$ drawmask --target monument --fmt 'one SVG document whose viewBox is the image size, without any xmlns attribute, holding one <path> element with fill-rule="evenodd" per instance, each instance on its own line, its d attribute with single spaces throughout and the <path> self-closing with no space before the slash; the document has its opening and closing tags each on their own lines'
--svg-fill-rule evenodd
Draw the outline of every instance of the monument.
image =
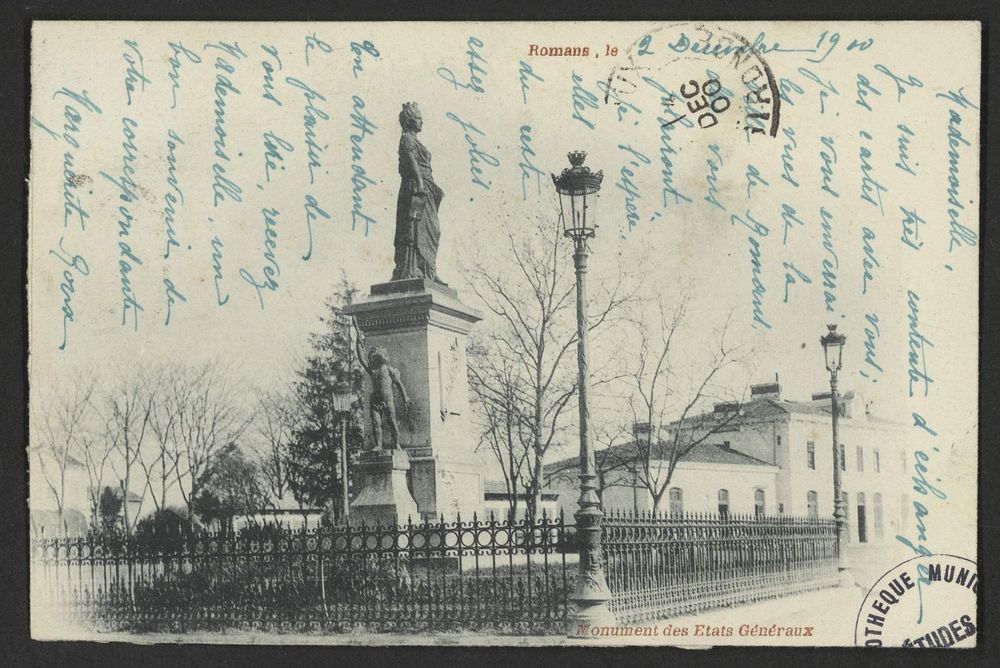
<svg viewBox="0 0 1000 668">
<path fill-rule="evenodd" d="M 430 152 L 416 139 L 423 122 L 416 103 L 406 103 L 400 114 L 399 172 L 402 180 L 397 201 L 394 267 L 391 281 L 372 286 L 369 298 L 344 308 L 354 319 L 358 331 L 359 354 L 371 379 L 372 391 L 368 399 L 374 447 L 363 455 L 357 467 L 360 491 L 351 504 L 351 515 L 370 523 L 428 519 L 460 513 L 466 518 L 483 509 L 484 464 L 475 451 L 469 416 L 466 344 L 472 325 L 481 319 L 480 313 L 460 302 L 457 292 L 438 277 L 436 259 L 440 236 L 438 210 L 444 194 L 433 180 Z"/>
</svg>

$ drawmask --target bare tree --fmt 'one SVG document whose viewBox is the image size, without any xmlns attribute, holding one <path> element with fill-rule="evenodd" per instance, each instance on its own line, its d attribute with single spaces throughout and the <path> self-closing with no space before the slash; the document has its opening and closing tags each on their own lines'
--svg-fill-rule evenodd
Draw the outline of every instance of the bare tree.
<svg viewBox="0 0 1000 668">
<path fill-rule="evenodd" d="M 178 439 L 178 430 L 192 389 L 187 368 L 173 364 L 159 369 L 158 376 L 157 398 L 150 419 L 150 428 L 155 438 L 148 448 L 141 450 L 138 462 L 145 476 L 145 489 L 153 502 L 156 511 L 166 508 L 166 495 L 177 483 L 176 471 L 178 464 L 178 459 L 172 456 Z"/>
<path fill-rule="evenodd" d="M 503 248 L 477 243 L 481 250 L 466 269 L 471 288 L 494 318 L 486 335 L 492 346 L 470 360 L 470 382 L 481 413 L 485 404 L 510 414 L 485 419 L 484 432 L 497 428 L 497 418 L 504 429 L 509 418 L 518 438 L 506 440 L 513 448 L 506 457 L 522 464 L 523 470 L 519 477 L 527 495 L 527 516 L 534 517 L 540 497 L 545 456 L 567 428 L 565 409 L 578 389 L 572 353 L 577 343 L 575 308 L 575 282 L 571 244 L 564 240 L 555 215 L 548 221 L 537 219 L 522 229 L 514 229 L 507 223 L 501 225 Z M 589 329 L 598 332 L 633 295 L 626 287 L 622 270 L 598 283 L 589 304 Z"/>
<path fill-rule="evenodd" d="M 644 429 L 635 431 L 629 446 L 609 449 L 612 456 L 633 472 L 636 484 L 650 493 L 654 513 L 658 511 L 678 462 L 695 448 L 740 419 L 740 394 L 717 382 L 728 368 L 741 362 L 748 354 L 748 350 L 727 341 L 731 319 L 731 313 L 715 332 L 714 341 L 708 342 L 710 352 L 707 361 L 695 360 L 687 370 L 677 361 L 677 336 L 684 329 L 689 300 L 686 295 L 672 312 L 667 310 L 662 301 L 655 302 L 652 317 L 634 317 L 633 322 L 639 338 L 638 350 L 626 384 L 632 389 L 629 403 L 634 423 L 621 429 L 623 433 L 640 423 Z M 706 410 L 716 402 L 720 402 L 721 411 Z M 699 339 L 698 348 L 704 345 Z"/>
<path fill-rule="evenodd" d="M 147 368 L 123 369 L 116 371 L 113 382 L 103 390 L 103 411 L 107 418 L 105 430 L 105 437 L 117 455 L 113 468 L 118 479 L 124 505 L 124 524 L 126 533 L 132 532 L 132 519 L 138 517 L 145 499 L 146 481 L 142 479 L 141 494 L 131 488 L 140 475 L 142 451 L 151 433 L 151 424 L 157 399 L 157 387 L 159 383 L 159 375 Z M 130 517 L 130 492 L 139 496 L 136 506 Z"/>
<path fill-rule="evenodd" d="M 170 385 L 171 403 L 179 414 L 176 418 L 177 424 L 167 457 L 174 472 L 177 487 L 187 508 L 189 521 L 193 523 L 193 505 L 219 456 L 226 448 L 236 443 L 247 427 L 249 420 L 240 399 L 240 392 L 225 369 L 216 362 L 210 362 L 198 367 L 188 369 L 182 373 L 180 379 Z"/>
<path fill-rule="evenodd" d="M 622 452 L 622 448 L 628 446 L 628 437 L 624 429 L 618 424 L 597 422 L 593 431 L 596 444 L 604 447 L 595 448 L 595 492 L 601 500 L 602 506 L 605 505 L 605 490 L 617 487 L 634 487 L 636 483 L 635 463 Z M 561 481 L 574 488 L 577 486 L 580 472 L 579 458 L 574 457 L 546 467 L 545 480 L 547 485 Z"/>
<path fill-rule="evenodd" d="M 107 471 L 114 468 L 115 448 L 113 442 L 106 437 L 108 432 L 106 428 L 102 430 L 91 427 L 82 431 L 80 437 L 82 455 L 88 478 L 88 498 L 92 527 L 101 527 L 101 497 L 104 493 Z M 96 406 L 91 414 L 94 420 L 98 419 Z"/>
<path fill-rule="evenodd" d="M 290 489 L 290 469 L 288 465 L 289 447 L 295 432 L 295 420 L 294 401 L 291 393 L 274 390 L 261 393 L 254 417 L 254 430 L 258 438 L 256 454 L 257 465 L 265 492 L 271 502 L 275 502 L 283 498 Z"/>
<path fill-rule="evenodd" d="M 34 424 L 31 435 L 32 448 L 36 456 L 37 469 L 55 501 L 60 533 L 64 532 L 64 515 L 66 500 L 66 479 L 69 468 L 80 464 L 78 457 L 83 456 L 86 440 L 85 431 L 88 414 L 92 409 L 91 400 L 96 384 L 93 378 L 78 375 L 67 380 L 64 384 L 54 387 L 51 392 L 32 407 L 32 416 Z"/>
<path fill-rule="evenodd" d="M 487 349 L 479 345 L 471 345 L 468 356 L 473 361 L 468 370 L 474 402 L 478 407 L 481 420 L 480 441 L 479 447 L 486 446 L 498 463 L 506 489 L 510 516 L 517 516 L 520 493 L 531 485 L 526 478 L 527 464 L 532 451 L 533 436 L 529 418 L 520 411 L 524 405 L 523 392 L 517 387 L 518 380 L 513 368 L 513 361 L 499 350 L 491 356 Z"/>
</svg>

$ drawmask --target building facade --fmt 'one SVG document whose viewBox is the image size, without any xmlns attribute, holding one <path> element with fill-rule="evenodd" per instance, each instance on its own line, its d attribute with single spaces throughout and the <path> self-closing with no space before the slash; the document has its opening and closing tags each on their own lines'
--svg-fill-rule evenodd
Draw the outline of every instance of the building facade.
<svg viewBox="0 0 1000 668">
<path fill-rule="evenodd" d="M 653 482 L 659 488 L 664 488 L 658 511 L 665 513 L 773 514 L 777 512 L 777 483 L 779 468 L 721 445 L 700 444 L 679 460 L 666 488 L 659 482 Z M 632 444 L 616 446 L 617 453 L 601 452 L 598 485 L 605 511 L 653 512 L 654 504 L 651 492 L 642 482 L 643 478 L 634 465 L 629 466 L 629 457 L 634 451 Z M 575 512 L 578 495 L 577 458 L 564 460 L 546 468 L 547 485 L 558 492 L 558 507 L 570 517 Z M 666 480 L 667 462 L 665 457 L 651 462 L 654 481 Z"/>
<path fill-rule="evenodd" d="M 699 426 L 711 435 L 679 459 L 660 504 L 660 512 L 698 512 L 830 517 L 833 513 L 833 457 L 830 393 L 816 393 L 807 402 L 783 399 L 777 382 L 752 386 L 750 401 L 742 404 L 717 404 L 711 413 L 694 416 L 686 423 Z M 907 472 L 913 459 L 904 439 L 906 426 L 873 416 L 861 397 L 850 391 L 841 397 L 839 425 L 840 448 L 837 465 L 842 468 L 842 493 L 845 498 L 850 541 L 860 543 L 883 542 L 907 530 L 911 509 Z M 646 511 L 652 509 L 652 497 L 635 471 L 635 443 L 597 452 L 596 460 L 604 510 Z M 548 485 L 559 491 L 559 505 L 571 515 L 575 508 L 578 463 L 574 457 L 545 467 Z M 659 450 L 664 450 L 678 424 L 670 424 L 660 431 Z M 666 471 L 668 451 L 652 455 L 652 464 Z"/>
</svg>

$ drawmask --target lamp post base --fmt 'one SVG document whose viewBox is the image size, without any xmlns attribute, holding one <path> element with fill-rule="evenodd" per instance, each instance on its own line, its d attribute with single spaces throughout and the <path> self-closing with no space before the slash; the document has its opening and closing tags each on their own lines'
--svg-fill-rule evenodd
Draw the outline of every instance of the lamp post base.
<svg viewBox="0 0 1000 668">
<path fill-rule="evenodd" d="M 569 597 L 573 608 L 568 616 L 568 636 L 572 638 L 596 637 L 591 628 L 614 626 L 617 621 L 608 604 L 611 594 L 605 574 L 601 524 L 603 514 L 599 506 L 599 499 L 594 490 L 593 481 L 595 477 L 591 472 L 580 473 L 581 496 L 579 502 L 580 509 L 575 513 L 580 549 L 579 570 L 573 591 Z"/>
<path fill-rule="evenodd" d="M 592 632 L 591 629 L 603 627 L 611 627 L 617 624 L 616 618 L 609 608 L 606 600 L 592 601 L 582 601 L 575 599 L 570 602 L 574 607 L 567 618 L 568 627 L 567 632 L 567 637 L 579 639 L 598 637 L 599 634 Z"/>
<path fill-rule="evenodd" d="M 844 554 L 838 562 L 838 586 L 845 588 L 852 588 L 857 586 L 856 582 L 851 570 L 851 565 Z"/>
</svg>

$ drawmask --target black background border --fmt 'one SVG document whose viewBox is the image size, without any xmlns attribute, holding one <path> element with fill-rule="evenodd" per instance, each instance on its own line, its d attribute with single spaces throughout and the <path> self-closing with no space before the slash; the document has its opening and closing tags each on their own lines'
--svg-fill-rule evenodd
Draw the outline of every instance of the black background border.
<svg viewBox="0 0 1000 668">
<path fill-rule="evenodd" d="M 998 505 L 997 426 L 997 364 L 993 364 L 1000 310 L 993 302 L 1000 273 L 995 263 L 985 261 L 998 246 L 993 226 L 1000 211 L 1000 187 L 985 188 L 999 171 L 1000 150 L 988 125 L 999 97 L 996 78 L 1000 3 L 964 1 L 846 0 L 818 3 L 708 0 L 663 2 L 605 1 L 458 2 L 297 0 L 161 0 L 154 2 L 38 0 L 29 4 L 3 2 L 0 47 L 0 107 L 6 120 L 0 129 L 0 167 L 6 235 L 0 243 L 0 321 L 5 353 L 0 360 L 0 540 L 0 666 L 137 666 L 143 668 L 185 665 L 244 666 L 292 666 L 419 663 L 466 661 L 482 667 L 553 663 L 639 665 L 745 663 L 787 666 L 894 665 L 988 665 L 999 657 L 997 599 L 989 596 L 997 564 Z M 28 624 L 27 563 L 27 474 L 24 445 L 27 440 L 26 222 L 27 214 L 29 55 L 32 20 L 228 20 L 251 21 L 407 20 L 807 20 L 981 20 L 983 33 L 981 128 L 980 295 L 979 567 L 981 576 L 978 646 L 976 650 L 946 651 L 865 650 L 856 648 L 716 648 L 702 652 L 674 648 L 500 647 L 427 647 L 136 645 L 121 643 L 31 642 Z M 927 44 L 926 48 L 947 48 L 946 44 Z"/>
</svg>

